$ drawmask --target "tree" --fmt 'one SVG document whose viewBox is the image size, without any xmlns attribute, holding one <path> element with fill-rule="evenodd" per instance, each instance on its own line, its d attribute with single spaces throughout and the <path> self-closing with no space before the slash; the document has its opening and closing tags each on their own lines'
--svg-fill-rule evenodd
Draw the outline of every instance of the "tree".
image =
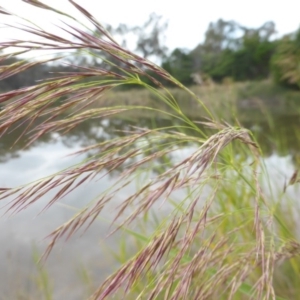
<svg viewBox="0 0 300 300">
<path fill-rule="evenodd" d="M 209 25 L 207 30 L 205 34 L 205 39 L 203 44 L 199 44 L 191 53 L 193 58 L 195 67 L 194 71 L 201 71 L 207 73 L 214 68 L 219 65 L 222 54 L 225 49 L 229 49 L 236 48 L 237 39 L 236 38 L 236 33 L 239 28 L 239 26 L 236 22 L 232 21 L 226 21 L 219 19 L 216 23 L 211 22 Z"/>
<path fill-rule="evenodd" d="M 278 42 L 278 46 L 274 55 L 272 59 L 272 73 L 274 78 L 276 82 L 282 85 L 299 89 L 300 87 L 300 28 L 296 32 L 285 36 Z"/>
<path fill-rule="evenodd" d="M 189 51 L 182 49 L 176 48 L 166 60 L 162 63 L 162 67 L 178 80 L 183 84 L 188 85 L 192 84 L 193 82 L 191 75 L 193 70 L 193 59 L 189 52 Z"/>
<path fill-rule="evenodd" d="M 161 24 L 162 16 L 159 16 L 153 13 L 149 17 L 148 21 L 146 21 L 142 27 L 136 27 L 132 28 L 132 31 L 137 34 L 138 39 L 137 40 L 137 45 L 135 50 L 140 53 L 141 53 L 144 58 L 149 58 L 162 59 L 166 57 L 167 48 L 164 44 L 164 33 L 168 26 L 167 21 Z"/>
<path fill-rule="evenodd" d="M 267 22 L 257 29 L 247 28 L 232 21 L 227 21 L 220 20 L 209 25 L 204 43 L 191 52 L 195 63 L 201 71 L 210 75 L 214 80 L 219 81 L 226 77 L 231 77 L 236 80 L 249 80 L 260 79 L 268 77 L 270 70 L 270 61 L 275 49 L 276 43 L 271 40 L 275 30 L 275 26 L 274 22 Z"/>
<path fill-rule="evenodd" d="M 118 36 L 121 40 L 120 44 L 126 49 L 128 44 L 127 37 L 128 34 L 136 36 L 136 46 L 135 51 L 141 55 L 145 59 L 151 58 L 152 60 L 161 61 L 166 58 L 167 47 L 164 44 L 164 33 L 168 25 L 167 21 L 162 23 L 162 17 L 152 13 L 147 21 L 141 26 L 130 27 L 125 24 L 119 24 L 119 26 L 115 28 L 107 24 L 103 29 L 112 36 Z M 99 49 L 90 49 L 90 53 L 94 55 L 85 55 L 85 53 L 80 50 L 77 51 L 76 59 L 73 62 L 81 66 L 87 67 L 91 66 L 98 67 L 108 70 L 117 74 L 121 74 L 120 70 L 127 67 L 126 62 L 116 58 L 114 55 L 105 51 L 99 51 Z M 153 85 L 153 81 L 149 77 L 157 78 L 157 73 L 147 70 L 146 74 L 144 74 L 143 79 L 148 85 Z M 96 39 L 102 38 L 107 39 L 104 33 L 97 30 L 93 34 Z M 127 86 L 119 87 L 122 89 L 139 88 L 139 85 L 132 84 Z M 135 66 L 139 68 L 145 69 L 144 65 L 134 61 L 132 67 Z"/>
</svg>

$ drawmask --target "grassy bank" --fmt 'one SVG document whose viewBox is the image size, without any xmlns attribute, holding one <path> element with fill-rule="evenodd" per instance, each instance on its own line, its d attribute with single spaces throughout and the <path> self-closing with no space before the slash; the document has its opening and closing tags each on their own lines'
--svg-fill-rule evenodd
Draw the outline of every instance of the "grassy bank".
<svg viewBox="0 0 300 300">
<path fill-rule="evenodd" d="M 214 115 L 217 119 L 232 120 L 233 116 L 238 117 L 239 111 L 242 110 L 252 109 L 263 110 L 264 108 L 271 112 L 283 110 L 288 110 L 293 111 L 300 101 L 300 92 L 290 90 L 277 86 L 270 79 L 265 81 L 245 82 L 240 83 L 216 84 L 209 86 L 193 86 L 190 89 L 205 105 Z M 168 106 L 161 101 L 160 97 L 155 95 L 150 91 L 146 89 L 133 89 L 124 91 L 113 91 L 109 92 L 102 98 L 98 101 L 94 103 L 94 107 L 117 106 L 140 106 L 151 107 L 163 111 L 168 110 Z M 169 88 L 168 90 L 174 97 L 178 103 L 184 114 L 188 115 L 193 118 L 197 118 L 201 117 L 203 112 L 200 104 L 192 96 L 188 94 L 182 88 Z M 143 111 L 139 112 L 147 116 L 151 115 L 151 111 Z M 161 92 L 166 96 L 166 92 Z"/>
</svg>

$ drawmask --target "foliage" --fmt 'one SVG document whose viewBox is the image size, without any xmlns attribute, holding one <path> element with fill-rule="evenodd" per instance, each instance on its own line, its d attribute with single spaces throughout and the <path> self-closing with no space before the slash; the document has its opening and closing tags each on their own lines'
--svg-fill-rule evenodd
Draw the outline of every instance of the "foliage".
<svg viewBox="0 0 300 300">
<path fill-rule="evenodd" d="M 298 68 L 299 56 L 299 33 L 292 34 L 278 40 L 274 40 L 275 26 L 274 22 L 267 22 L 260 27 L 255 29 L 243 26 L 233 21 L 225 21 L 221 19 L 214 23 L 210 23 L 206 32 L 204 42 L 192 50 L 175 48 L 169 55 L 164 45 L 163 36 L 168 24 L 160 22 L 162 17 L 152 14 L 144 25 L 131 27 L 121 23 L 116 29 L 108 25 L 104 28 L 112 34 L 119 36 L 122 40 L 121 45 L 126 48 L 126 35 L 135 34 L 137 39 L 136 51 L 141 54 L 143 58 L 160 60 L 162 68 L 183 84 L 189 86 L 195 83 L 200 84 L 200 82 L 193 80 L 193 74 L 201 75 L 201 84 L 205 84 L 205 78 L 211 78 L 217 82 L 223 82 L 227 77 L 235 81 L 262 80 L 270 77 L 271 72 L 276 82 L 289 87 L 299 87 L 299 72 Z M 0 89 L 3 91 L 35 84 L 37 80 L 49 78 L 50 72 L 68 72 L 77 71 L 68 66 L 44 64 L 46 65 L 36 65 L 22 73 L 3 79 L 0 83 Z M 95 49 L 90 49 L 90 55 L 77 48 L 73 59 L 67 58 L 73 64 L 83 67 L 95 66 L 118 73 L 120 68 L 126 67 L 124 63 L 109 53 Z M 141 75 L 142 80 L 151 86 L 155 86 L 150 77 L 160 80 L 164 86 L 174 86 L 170 81 L 159 77 L 156 72 L 145 69 L 145 76 Z M 138 83 L 119 87 L 121 90 L 141 87 Z M 23 63 L 15 57 L 8 58 L 5 63 Z M 104 34 L 95 31 L 93 35 L 96 39 Z M 144 68 L 143 64 L 138 67 Z M 5 62 L 1 61 L 0 66 Z"/>
<path fill-rule="evenodd" d="M 269 63 L 274 50 L 275 44 L 269 40 L 275 31 L 275 25 L 271 22 L 266 23 L 258 29 L 249 29 L 232 22 L 226 22 L 222 22 L 223 27 L 230 27 L 222 34 L 212 34 L 206 37 L 206 39 L 202 47 L 202 52 L 204 56 L 203 63 L 203 71 L 211 76 L 215 80 L 220 81 L 226 77 L 230 77 L 237 81 L 254 80 L 267 78 L 269 74 Z M 242 36 L 238 37 L 238 32 L 243 32 Z M 207 35 L 213 29 L 209 28 Z M 213 40 L 216 39 L 215 44 L 210 40 Z M 220 25 L 220 20 L 216 23 Z"/>
<path fill-rule="evenodd" d="M 276 81 L 283 85 L 295 88 L 300 88 L 300 29 L 292 34 L 286 36 L 281 40 L 280 40 L 274 56 L 272 59 L 273 73 Z"/>
<path fill-rule="evenodd" d="M 192 58 L 187 51 L 182 50 L 177 48 L 171 54 L 162 64 L 162 68 L 163 68 L 183 84 L 186 85 L 190 85 L 193 83 L 191 75 L 192 74 L 193 66 L 193 62 Z"/>
<path fill-rule="evenodd" d="M 146 128 L 129 127 L 123 135 L 82 148 L 78 153 L 91 154 L 79 164 L 23 186 L 0 189 L 0 199 L 10 199 L 6 212 L 19 213 L 41 199 L 46 194 L 55 192 L 44 209 L 49 209 L 67 194 L 86 182 L 99 179 L 104 171 L 107 176 L 122 167 L 116 182 L 49 235 L 49 245 L 45 252 L 45 258 L 60 239 L 69 237 L 81 229 L 91 226 L 107 205 L 114 204 L 113 200 L 138 174 L 151 175 L 151 179 L 143 181 L 142 186 L 130 195 L 124 193 L 122 201 L 115 209 L 114 230 L 123 230 L 140 241 L 138 251 L 125 261 L 119 269 L 98 286 L 91 299 L 111 298 L 114 294 L 131 299 L 278 299 L 299 293 L 299 274 L 296 266 L 300 251 L 296 228 L 290 212 L 294 209 L 283 192 L 278 199 L 271 197 L 272 192 L 264 194 L 259 174 L 266 174 L 259 147 L 249 130 L 218 121 L 199 98 L 165 70 L 147 60 L 123 48 L 89 12 L 71 0 L 70 1 L 90 22 L 93 28 L 82 28 L 80 23 L 73 25 L 74 18 L 65 13 L 57 11 L 37 0 L 25 0 L 29 4 L 53 11 L 67 19 L 65 31 L 69 33 L 69 38 L 45 31 L 33 24 L 21 26 L 21 30 L 33 33 L 31 42 L 21 39 L 0 43 L 0 49 L 17 48 L 33 51 L 77 49 L 93 57 L 103 53 L 114 60 L 105 60 L 109 68 L 74 66 L 79 71 L 60 74 L 31 86 L 13 90 L 0 94 L 0 102 L 5 105 L 0 114 L 0 132 L 2 136 L 10 130 L 22 126 L 22 135 L 28 135 L 27 147 L 45 135 L 53 133 L 65 134 L 88 119 L 101 119 L 124 114 L 132 110 L 135 114 L 146 110 L 162 114 L 174 121 L 175 125 Z M 169 109 L 163 110 L 150 105 L 105 105 L 93 108 L 94 103 L 101 100 L 105 93 L 120 86 L 133 84 L 145 87 Z M 208 127 L 206 132 L 185 114 L 175 97 L 161 84 L 166 81 L 184 91 L 198 104 L 202 119 L 201 124 Z M 168 213 L 157 218 L 156 224 L 144 236 L 132 225 L 144 219 L 147 223 L 149 212 L 155 212 L 158 205 L 168 206 Z M 27 70 L 37 64 L 42 65 L 54 59 L 31 62 L 22 61 L 1 67 L 0 80 Z M 280 263 L 290 271 L 284 275 L 294 279 L 293 288 L 279 289 L 272 280 Z M 193 151 L 175 162 L 170 159 L 175 152 L 180 150 L 181 143 L 193 145 Z M 19 51 L 12 54 L 1 53 L 1 58 L 4 62 L 10 57 L 18 57 Z M 284 189 L 298 182 L 298 175 L 296 171 Z M 0 14 L 12 14 L 0 6 Z M 148 78 L 151 86 L 141 79 Z M 179 50 L 178 55 L 186 60 L 183 54 Z M 155 164 L 160 171 L 152 171 Z"/>
<path fill-rule="evenodd" d="M 264 41 L 260 42 L 257 36 L 251 37 L 245 37 L 242 47 L 237 51 L 230 50 L 228 49 L 223 52 L 219 60 L 219 64 L 214 68 L 210 70 L 207 70 L 207 73 L 211 75 L 214 79 L 219 81 L 228 76 L 232 78 L 237 81 L 253 80 L 257 80 L 267 78 L 269 75 L 269 63 L 273 53 L 275 44 L 268 41 Z"/>
</svg>

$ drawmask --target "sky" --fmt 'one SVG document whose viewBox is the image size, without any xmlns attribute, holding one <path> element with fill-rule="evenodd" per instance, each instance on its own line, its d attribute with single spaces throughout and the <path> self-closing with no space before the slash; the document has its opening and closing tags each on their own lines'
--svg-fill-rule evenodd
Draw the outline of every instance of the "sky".
<svg viewBox="0 0 300 300">
<path fill-rule="evenodd" d="M 82 6 L 94 15 L 100 22 L 111 25 L 115 27 L 121 23 L 134 26 L 144 24 L 152 12 L 162 16 L 164 20 L 168 21 L 169 26 L 166 32 L 166 46 L 171 50 L 177 47 L 192 49 L 204 40 L 204 34 L 210 21 L 216 21 L 220 18 L 227 20 L 233 20 L 247 27 L 258 27 L 267 21 L 274 21 L 278 32 L 278 37 L 291 32 L 299 28 L 300 22 L 299 12 L 300 10 L 300 0 L 253 0 L 249 1 L 233 0 L 214 0 L 204 1 L 188 0 L 182 1 L 160 0 L 143 1 L 139 0 L 116 0 L 112 1 L 92 0 L 76 0 L 77 3 Z M 0 0 L 0 6 L 4 7 L 31 20 L 40 24 L 45 24 L 58 23 L 54 15 L 25 3 L 21 0 Z M 81 16 L 67 0 L 44 0 L 42 2 L 64 11 L 70 13 L 76 17 Z M 0 29 L 0 40 L 16 37 L 16 33 L 6 27 Z M 12 23 L 16 21 L 13 19 L 0 14 L 0 23 Z"/>
</svg>

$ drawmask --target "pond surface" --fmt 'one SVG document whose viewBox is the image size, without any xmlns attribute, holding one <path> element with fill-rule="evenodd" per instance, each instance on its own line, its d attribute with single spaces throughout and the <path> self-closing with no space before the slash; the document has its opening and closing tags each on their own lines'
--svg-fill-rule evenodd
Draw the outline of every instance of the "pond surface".
<svg viewBox="0 0 300 300">
<path fill-rule="evenodd" d="M 113 176 L 106 176 L 100 180 L 82 186 L 54 205 L 48 210 L 39 214 L 51 196 L 46 196 L 40 201 L 26 210 L 14 215 L 6 214 L 0 219 L 0 288 L 2 299 L 37 299 L 38 280 L 41 276 L 35 263 L 33 257 L 37 253 L 41 255 L 47 244 L 46 235 L 66 221 L 81 207 L 111 185 L 115 180 Z M 141 127 L 151 127 L 155 124 L 160 127 L 173 125 L 168 120 L 144 119 L 130 122 L 118 119 L 86 122 L 70 133 L 64 136 L 56 134 L 48 135 L 33 144 L 27 149 L 23 151 L 24 144 L 22 140 L 16 145 L 12 147 L 13 143 L 20 134 L 20 128 L 0 138 L 0 176 L 1 188 L 17 186 L 57 172 L 80 161 L 84 156 L 67 156 L 81 148 L 119 135 L 132 124 Z M 117 264 L 109 253 L 110 249 L 117 250 L 118 240 L 122 233 L 118 233 L 109 238 L 105 238 L 108 230 L 112 206 L 107 206 L 102 214 L 104 220 L 97 220 L 91 228 L 82 236 L 76 235 L 67 242 L 58 243 L 45 264 L 49 277 L 49 281 L 53 288 L 53 299 L 83 299 Z M 300 115 L 296 113 L 292 114 L 278 113 L 265 116 L 260 112 L 246 110 L 240 111 L 242 125 L 252 130 L 263 151 L 265 163 L 271 175 L 279 186 L 283 186 L 284 182 L 300 166 Z M 133 180 L 114 201 L 120 201 L 136 189 L 136 184 Z M 186 152 L 190 152 L 194 150 L 187 147 L 178 152 L 176 159 L 182 159 Z M 300 195 L 297 187 L 289 190 L 290 196 L 296 199 Z"/>
</svg>

